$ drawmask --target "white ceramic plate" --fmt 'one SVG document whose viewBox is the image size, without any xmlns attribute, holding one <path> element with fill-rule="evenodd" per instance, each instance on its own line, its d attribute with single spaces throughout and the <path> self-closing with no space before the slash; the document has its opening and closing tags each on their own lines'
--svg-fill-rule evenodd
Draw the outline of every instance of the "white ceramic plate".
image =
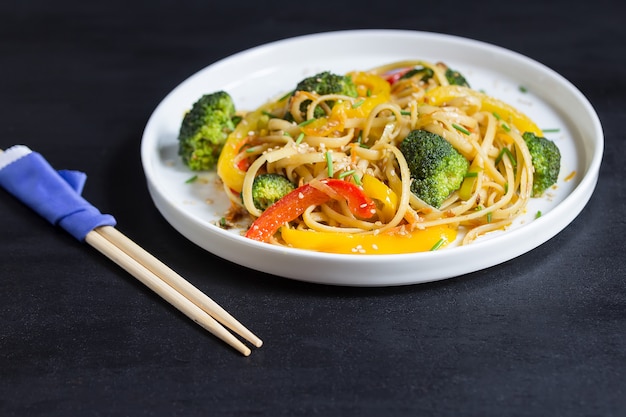
<svg viewBox="0 0 626 417">
<path fill-rule="evenodd" d="M 210 65 L 184 81 L 163 99 L 149 119 L 142 139 L 141 156 L 149 190 L 156 206 L 168 222 L 184 236 L 206 250 L 230 261 L 253 269 L 293 279 L 326 284 L 354 286 L 388 286 L 420 283 L 458 276 L 502 263 L 537 247 L 565 228 L 580 212 L 591 197 L 597 181 L 603 149 L 603 133 L 599 118 L 586 98 L 568 81 L 547 67 L 517 53 L 485 43 L 447 35 L 410 31 L 384 30 L 359 30 L 316 34 L 279 41 L 245 51 Z M 541 129 L 558 128 L 558 133 L 545 133 L 558 144 L 562 153 L 562 170 L 557 189 L 546 198 L 532 200 L 526 216 L 505 232 L 498 232 L 464 247 L 451 247 L 435 252 L 392 255 L 337 255 L 273 246 L 243 238 L 238 230 L 223 230 L 213 224 L 223 215 L 229 203 L 211 174 L 200 174 L 201 180 L 191 184 L 184 183 L 194 174 L 183 166 L 177 154 L 177 133 L 184 113 L 202 94 L 224 89 L 232 95 L 238 109 L 252 109 L 283 92 L 289 91 L 304 77 L 326 70 L 342 73 L 406 59 L 423 59 L 433 62 L 442 61 L 464 74 L 473 88 L 482 90 L 515 106 L 536 121 Z M 542 216 L 535 220 L 535 215 L 540 209 Z"/>
</svg>

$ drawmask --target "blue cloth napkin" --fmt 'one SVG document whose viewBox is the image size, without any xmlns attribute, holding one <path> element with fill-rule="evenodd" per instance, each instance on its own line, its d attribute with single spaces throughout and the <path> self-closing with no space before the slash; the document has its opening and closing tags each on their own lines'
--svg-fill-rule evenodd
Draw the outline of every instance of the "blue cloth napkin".
<svg viewBox="0 0 626 417">
<path fill-rule="evenodd" d="M 51 223 L 64 229 L 77 239 L 82 242 L 88 233 L 96 227 L 107 225 L 113 226 L 117 223 L 113 216 L 101 212 L 84 199 L 81 195 L 87 176 L 80 171 L 64 170 L 56 171 L 39 153 L 31 151 L 28 147 L 21 145 L 15 145 L 0 154 L 0 185 L 17 198 Z"/>
</svg>

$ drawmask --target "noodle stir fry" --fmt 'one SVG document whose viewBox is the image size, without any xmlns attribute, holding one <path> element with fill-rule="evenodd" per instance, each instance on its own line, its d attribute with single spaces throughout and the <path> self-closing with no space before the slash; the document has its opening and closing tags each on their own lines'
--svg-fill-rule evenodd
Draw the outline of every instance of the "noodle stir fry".
<svg viewBox="0 0 626 417">
<path fill-rule="evenodd" d="M 542 133 L 532 120 L 508 104 L 470 88 L 463 76 L 441 63 L 435 64 L 423 61 L 403 61 L 364 71 L 354 71 L 344 75 L 350 87 L 338 93 L 299 88 L 246 114 L 229 135 L 219 157 L 217 172 L 232 203 L 231 217 L 247 213 L 254 220 L 245 236 L 273 244 L 326 252 L 374 254 L 426 251 L 441 248 L 454 242 L 464 245 L 491 231 L 504 229 L 524 211 L 530 198 L 539 196 L 533 189 L 535 169 L 525 135 L 541 137 Z M 414 135 L 442 139 L 462 163 L 455 167 L 440 166 L 436 169 L 456 169 L 454 179 L 450 172 L 438 172 L 444 180 L 421 179 L 413 155 L 407 152 L 409 138 Z M 287 187 L 268 205 L 258 205 L 255 180 L 269 175 L 286 183 Z M 443 199 L 431 200 L 417 187 L 440 187 L 442 180 L 451 182 Z M 325 73 L 308 80 L 321 82 Z M 442 156 L 439 150 L 429 157 Z"/>
</svg>

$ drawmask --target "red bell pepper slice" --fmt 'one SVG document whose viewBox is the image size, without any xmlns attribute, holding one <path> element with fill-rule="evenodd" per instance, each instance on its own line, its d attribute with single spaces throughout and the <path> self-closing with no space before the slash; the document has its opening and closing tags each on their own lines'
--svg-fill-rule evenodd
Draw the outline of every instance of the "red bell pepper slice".
<svg viewBox="0 0 626 417">
<path fill-rule="evenodd" d="M 253 222 L 246 234 L 248 238 L 259 241 L 264 242 L 277 232 L 282 225 L 297 218 L 311 205 L 320 205 L 331 199 L 330 195 L 306 183 L 286 195 L 268 208 Z M 330 187 L 343 198 L 345 198 L 352 213 L 362 218 L 370 218 L 375 212 L 375 204 L 372 199 L 365 195 L 361 188 L 352 183 L 337 179 L 325 179 L 320 182 Z"/>
<path fill-rule="evenodd" d="M 407 73 L 413 68 L 411 67 L 407 67 L 409 68 L 406 68 L 395 70 L 383 75 L 383 78 L 391 85 L 392 85 L 399 80 Z"/>
<path fill-rule="evenodd" d="M 372 199 L 365 194 L 362 188 L 351 182 L 332 178 L 319 181 L 329 186 L 346 200 L 349 208 L 352 213 L 361 218 L 371 218 L 375 212 L 376 206 Z"/>
</svg>

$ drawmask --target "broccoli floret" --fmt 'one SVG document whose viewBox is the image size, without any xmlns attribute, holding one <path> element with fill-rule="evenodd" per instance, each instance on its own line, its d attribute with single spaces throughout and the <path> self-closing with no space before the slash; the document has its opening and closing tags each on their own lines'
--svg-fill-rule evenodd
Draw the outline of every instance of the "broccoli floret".
<svg viewBox="0 0 626 417">
<path fill-rule="evenodd" d="M 417 66 L 403 75 L 401 79 L 413 78 L 421 75 L 420 81 L 426 82 L 434 76 L 434 71 L 430 68 L 421 66 Z M 438 65 L 445 67 L 445 76 L 449 84 L 470 87 L 466 79 L 462 74 L 455 70 L 449 68 L 443 64 Z"/>
<path fill-rule="evenodd" d="M 523 134 L 523 138 L 527 145 L 531 155 L 532 163 L 534 168 L 533 183 L 533 197 L 539 197 L 549 188 L 557 182 L 558 177 L 560 170 L 561 155 L 558 146 L 552 141 L 544 137 L 538 136 L 531 132 L 527 132 Z"/>
<path fill-rule="evenodd" d="M 320 95 L 331 94 L 338 94 L 347 95 L 353 97 L 357 97 L 357 89 L 350 76 L 334 74 L 328 71 L 324 71 L 313 76 L 305 78 L 297 84 L 296 91 L 303 91 L 314 92 Z"/>
<path fill-rule="evenodd" d="M 260 174 L 254 179 L 252 187 L 252 196 L 255 207 L 260 210 L 264 210 L 279 200 L 284 196 L 295 189 L 295 185 L 282 175 L 271 173 L 266 174 Z"/>
<path fill-rule="evenodd" d="M 469 88 L 470 86 L 466 79 L 462 74 L 455 70 L 448 68 L 445 73 L 446 78 L 451 85 L 457 85 L 467 87 Z"/>
<path fill-rule="evenodd" d="M 410 70 L 403 75 L 400 79 L 406 79 L 415 77 L 421 75 L 420 81 L 426 82 L 434 76 L 434 72 L 431 68 L 419 66 Z"/>
<path fill-rule="evenodd" d="M 179 144 L 179 154 L 186 165 L 193 170 L 212 170 L 216 164 L 224 144 L 228 136 L 234 129 L 236 124 L 234 103 L 231 96 L 222 90 L 214 93 L 204 95 L 194 103 L 191 109 L 185 115 L 181 124 L 178 138 Z"/>
<path fill-rule="evenodd" d="M 442 136 L 423 130 L 412 130 L 400 144 L 400 150 L 406 159 L 411 175 L 411 191 L 428 204 L 436 208 L 440 207 L 443 202 L 453 192 L 459 188 L 469 167 L 469 162 L 446 140 Z"/>
<path fill-rule="evenodd" d="M 308 77 L 300 81 L 297 85 L 294 91 L 304 91 L 316 93 L 320 95 L 335 94 L 345 95 L 353 97 L 358 97 L 357 89 L 351 77 L 347 75 L 340 75 L 332 73 L 328 71 L 324 71 L 313 76 Z M 321 117 L 325 114 L 322 108 L 315 108 L 314 117 L 316 118 Z M 310 100 L 302 102 L 300 110 L 306 113 Z"/>
</svg>

